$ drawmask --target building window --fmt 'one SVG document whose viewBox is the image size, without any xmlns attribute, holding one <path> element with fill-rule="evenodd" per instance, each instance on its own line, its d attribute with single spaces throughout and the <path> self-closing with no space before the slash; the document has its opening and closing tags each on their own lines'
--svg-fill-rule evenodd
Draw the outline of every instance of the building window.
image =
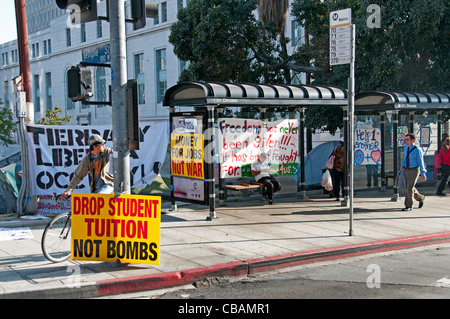
<svg viewBox="0 0 450 319">
<path fill-rule="evenodd" d="M 9 97 L 9 88 L 8 81 L 4 81 L 3 91 L 4 95 L 4 106 L 8 109 L 10 108 Z"/>
<path fill-rule="evenodd" d="M 2 53 L 2 65 L 7 65 L 8 63 L 8 53 L 6 52 L 4 53 Z"/>
<path fill-rule="evenodd" d="M 97 38 L 101 38 L 102 36 L 102 20 L 97 20 Z"/>
<path fill-rule="evenodd" d="M 49 72 L 47 73 L 45 73 L 46 91 L 46 109 L 48 110 L 52 110 L 52 88 L 51 73 Z"/>
<path fill-rule="evenodd" d="M 75 109 L 75 102 L 72 101 L 68 96 L 68 85 L 69 85 L 67 81 L 67 69 L 65 78 L 66 80 L 66 94 L 65 92 L 66 100 L 66 109 L 69 110 Z"/>
<path fill-rule="evenodd" d="M 39 75 L 37 74 L 33 76 L 34 92 L 34 111 L 36 112 L 40 112 L 40 90 L 39 79 Z"/>
<path fill-rule="evenodd" d="M 302 44 L 302 27 L 300 23 L 296 21 L 292 21 L 291 26 L 291 37 L 292 41 L 291 41 L 293 48 Z"/>
<path fill-rule="evenodd" d="M 83 24 L 81 24 L 81 41 L 82 43 L 86 42 L 86 26 L 83 22 Z"/>
<path fill-rule="evenodd" d="M 156 69 L 157 75 L 156 73 L 157 81 L 157 103 L 161 103 L 163 101 L 165 93 L 167 89 L 167 77 L 166 54 L 166 49 L 156 50 Z"/>
<path fill-rule="evenodd" d="M 145 54 L 141 53 L 135 55 L 135 77 L 137 78 L 138 82 L 138 104 L 145 104 L 145 90 L 144 69 L 144 55 Z"/>
<path fill-rule="evenodd" d="M 159 9 L 159 4 L 158 6 L 158 12 L 156 16 L 153 20 L 154 21 L 154 25 L 160 24 L 159 23 L 159 14 L 160 10 Z"/>
<path fill-rule="evenodd" d="M 47 43 L 48 54 L 51 54 L 52 53 L 51 46 L 51 39 L 49 39 L 48 38 Z"/>
<path fill-rule="evenodd" d="M 71 32 L 70 28 L 66 28 L 66 45 L 67 47 L 71 46 Z"/>
<path fill-rule="evenodd" d="M 161 5 L 161 21 L 162 23 L 167 22 L 167 2 L 162 2 Z"/>
<path fill-rule="evenodd" d="M 107 81 L 105 72 L 105 68 L 99 67 L 96 72 L 95 87 L 95 92 L 97 101 L 106 102 L 107 100 L 108 94 L 109 96 L 107 89 Z M 98 107 L 101 107 L 105 105 L 103 105 L 98 105 Z"/>
<path fill-rule="evenodd" d="M 18 51 L 19 50 L 15 49 L 11 51 L 11 62 L 13 63 L 17 63 L 18 61 Z"/>
<path fill-rule="evenodd" d="M 181 10 L 183 7 L 183 0 L 177 0 L 177 11 Z"/>
</svg>

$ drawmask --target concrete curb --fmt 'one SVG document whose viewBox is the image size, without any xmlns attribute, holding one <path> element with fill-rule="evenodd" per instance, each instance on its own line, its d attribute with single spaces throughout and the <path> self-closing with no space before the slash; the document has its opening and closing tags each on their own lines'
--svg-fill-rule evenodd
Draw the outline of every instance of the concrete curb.
<svg viewBox="0 0 450 319">
<path fill-rule="evenodd" d="M 322 261 L 326 261 L 382 252 L 450 242 L 450 232 L 441 232 L 432 234 L 414 236 L 350 245 L 322 249 L 255 259 L 244 261 L 239 261 L 216 265 L 185 270 L 152 275 L 102 281 L 97 281 L 98 289 L 98 296 L 103 296 L 172 287 L 192 283 L 196 281 L 210 277 L 216 277 L 246 275 L 285 267 L 289 267 Z"/>
<path fill-rule="evenodd" d="M 85 284 L 75 288 L 65 287 L 51 288 L 18 292 L 0 295 L 0 299 L 34 299 L 91 298 L 165 288 L 178 286 L 213 277 L 236 276 L 243 276 L 276 269 L 323 261 L 327 261 L 377 253 L 382 252 L 398 250 L 443 243 L 450 243 L 450 231 L 385 240 L 358 244 L 339 246 L 335 247 L 274 256 L 226 263 L 184 270 L 142 276 L 100 281 Z"/>
</svg>

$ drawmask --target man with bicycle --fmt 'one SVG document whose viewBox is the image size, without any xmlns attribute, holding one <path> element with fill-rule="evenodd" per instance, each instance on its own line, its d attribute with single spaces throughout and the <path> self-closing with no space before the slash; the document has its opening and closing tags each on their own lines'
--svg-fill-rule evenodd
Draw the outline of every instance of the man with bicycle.
<svg viewBox="0 0 450 319">
<path fill-rule="evenodd" d="M 90 151 L 82 160 L 76 169 L 74 175 L 69 184 L 67 189 L 61 196 L 62 199 L 67 198 L 89 172 L 90 176 L 90 189 L 91 193 L 110 194 L 114 192 L 114 182 L 113 175 L 109 173 L 110 171 L 110 156 L 113 151 L 111 148 L 105 147 L 105 140 L 97 134 L 93 134 L 88 140 Z"/>
</svg>

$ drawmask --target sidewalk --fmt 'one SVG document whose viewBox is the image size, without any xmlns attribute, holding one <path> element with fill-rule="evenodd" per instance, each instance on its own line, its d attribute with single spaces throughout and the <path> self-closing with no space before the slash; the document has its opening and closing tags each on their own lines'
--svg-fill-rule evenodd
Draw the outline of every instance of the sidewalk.
<svg viewBox="0 0 450 319">
<path fill-rule="evenodd" d="M 189 283 L 209 277 L 243 275 L 277 268 L 371 253 L 433 244 L 450 242 L 450 197 L 436 197 L 434 185 L 418 188 L 426 197 L 424 207 L 408 212 L 402 212 L 403 197 L 397 202 L 391 202 L 392 189 L 384 193 L 376 191 L 356 192 L 354 202 L 353 236 L 349 236 L 349 209 L 323 194 L 309 194 L 309 200 L 299 200 L 296 195 L 276 197 L 273 205 L 269 205 L 258 198 L 227 199 L 225 207 L 216 207 L 217 220 L 205 221 L 210 212 L 208 206 L 182 205 L 177 212 L 162 214 L 161 230 L 160 265 L 117 264 L 113 263 L 72 261 L 56 264 L 47 261 L 42 253 L 40 245 L 42 232 L 47 221 L 14 220 L 10 221 L 0 218 L 0 228 L 11 227 L 30 227 L 34 238 L 16 240 L 0 241 L 0 298 L 87 298 L 150 289 L 156 289 Z M 168 203 L 164 203 L 163 208 L 168 207 Z"/>
</svg>

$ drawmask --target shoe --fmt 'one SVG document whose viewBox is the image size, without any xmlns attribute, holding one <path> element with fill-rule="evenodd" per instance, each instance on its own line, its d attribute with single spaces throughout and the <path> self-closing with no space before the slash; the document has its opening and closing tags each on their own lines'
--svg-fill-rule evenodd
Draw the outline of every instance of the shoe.
<svg viewBox="0 0 450 319">
<path fill-rule="evenodd" d="M 411 208 L 406 207 L 401 210 L 403 211 L 412 211 L 412 208 Z"/>
<path fill-rule="evenodd" d="M 273 201 L 274 200 L 270 199 L 268 201 L 269 205 L 272 205 Z"/>
<path fill-rule="evenodd" d="M 335 201 L 340 201 L 340 198 L 336 198 Z"/>
<path fill-rule="evenodd" d="M 436 195 L 441 196 L 445 196 L 448 195 L 442 192 L 436 192 Z"/>
</svg>

